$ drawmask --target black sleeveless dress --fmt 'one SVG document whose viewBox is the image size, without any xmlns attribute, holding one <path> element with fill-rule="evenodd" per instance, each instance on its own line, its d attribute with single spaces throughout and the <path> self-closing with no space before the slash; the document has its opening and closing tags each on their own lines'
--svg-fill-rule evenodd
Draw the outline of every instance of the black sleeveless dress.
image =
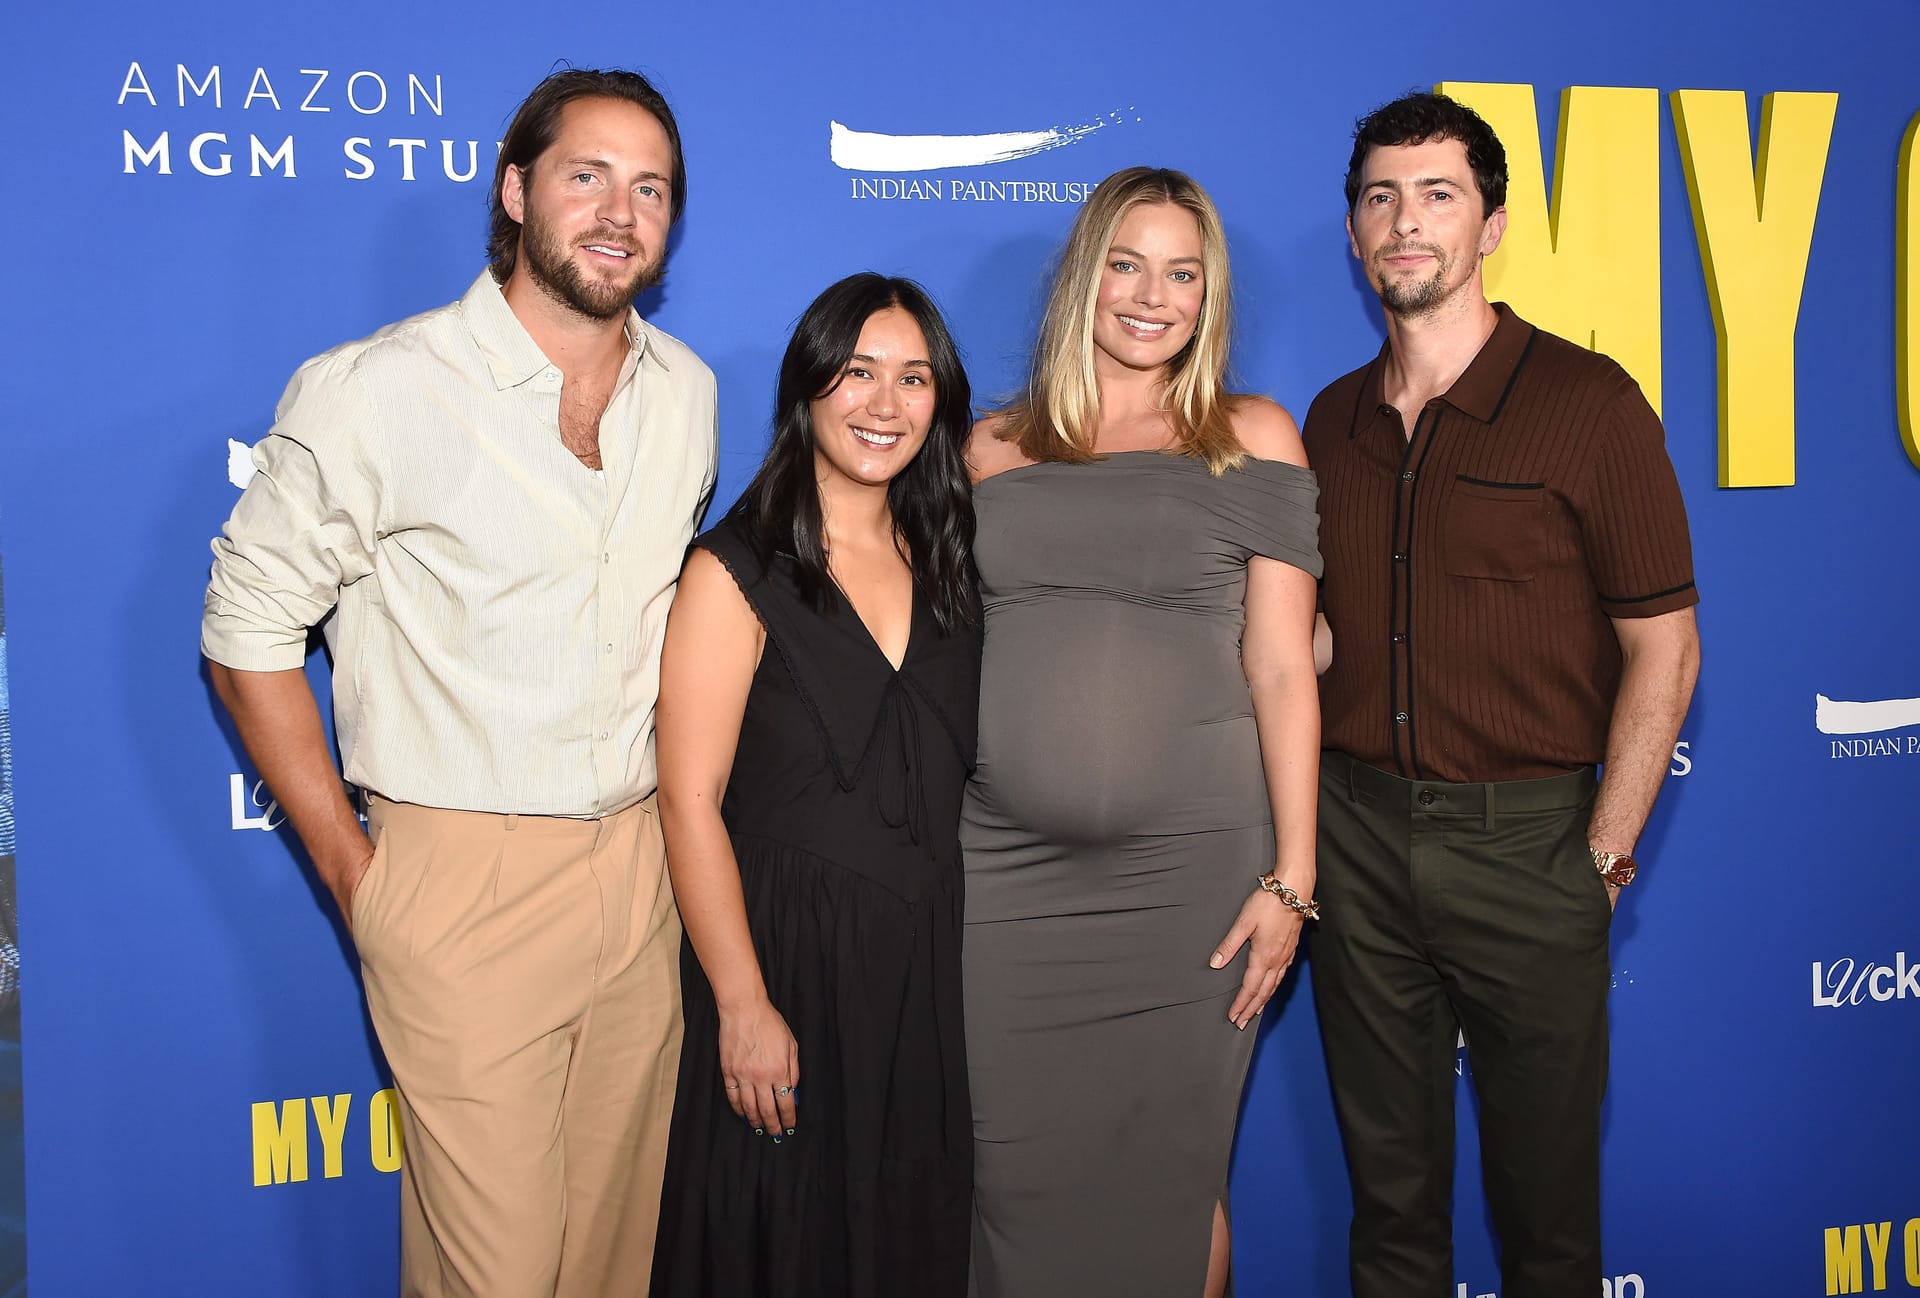
<svg viewBox="0 0 1920 1298">
<path fill-rule="evenodd" d="M 802 598 L 784 556 L 767 572 L 738 533 L 724 523 L 693 542 L 722 559 L 767 631 L 766 647 L 752 682 L 722 812 L 741 871 L 749 925 L 770 998 L 797 1038 L 799 1063 L 797 1132 L 778 1145 L 755 1135 L 728 1107 L 718 1062 L 716 1001 L 690 942 L 682 950 L 685 1035 L 666 1170 L 652 1287 L 654 1298 L 956 1298 L 966 1290 L 971 1216 L 971 1121 L 960 990 L 963 877 L 956 825 L 974 752 L 980 656 L 978 629 L 943 638 L 919 589 L 904 664 L 896 673 L 847 601 L 822 614 Z"/>
</svg>

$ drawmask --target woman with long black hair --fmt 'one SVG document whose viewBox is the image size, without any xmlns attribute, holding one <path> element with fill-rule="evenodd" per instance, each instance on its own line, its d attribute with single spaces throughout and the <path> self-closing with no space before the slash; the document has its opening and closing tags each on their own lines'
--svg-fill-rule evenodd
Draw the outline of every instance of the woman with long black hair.
<svg viewBox="0 0 1920 1298">
<path fill-rule="evenodd" d="M 758 475 L 720 525 L 694 542 L 667 626 L 657 727 L 661 809 L 672 879 L 689 941 L 681 958 L 686 1026 L 651 1292 L 673 1298 L 957 1298 L 966 1291 L 972 1154 L 960 997 L 961 869 L 957 829 L 962 790 L 973 759 L 980 645 L 971 552 L 974 524 L 964 446 L 970 424 L 969 385 L 939 312 L 913 282 L 863 273 L 834 284 L 802 315 L 781 364 L 773 443 Z"/>
</svg>

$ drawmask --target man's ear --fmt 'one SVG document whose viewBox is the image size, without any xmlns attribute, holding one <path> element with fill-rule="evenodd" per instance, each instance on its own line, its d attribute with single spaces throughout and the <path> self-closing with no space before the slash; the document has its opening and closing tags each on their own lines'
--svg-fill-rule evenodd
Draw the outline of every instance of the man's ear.
<svg viewBox="0 0 1920 1298">
<path fill-rule="evenodd" d="M 1496 209 L 1487 217 L 1480 242 L 1479 252 L 1483 257 L 1491 255 L 1500 245 L 1507 225 L 1507 212 L 1503 206 Z"/>
<path fill-rule="evenodd" d="M 516 166 L 507 166 L 503 177 L 500 196 L 503 209 L 509 217 L 517 223 L 524 222 L 524 170 Z"/>
</svg>

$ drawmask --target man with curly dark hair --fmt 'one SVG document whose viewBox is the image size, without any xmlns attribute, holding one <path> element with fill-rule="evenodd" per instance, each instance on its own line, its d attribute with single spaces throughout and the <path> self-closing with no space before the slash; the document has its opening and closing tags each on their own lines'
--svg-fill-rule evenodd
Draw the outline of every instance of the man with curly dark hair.
<svg viewBox="0 0 1920 1298">
<path fill-rule="evenodd" d="M 1440 1298 L 1451 1293 L 1455 1042 L 1463 1031 L 1478 1095 L 1486 1191 L 1501 1245 L 1504 1298 L 1555 1298 L 1596 1292 L 1601 1275 L 1599 1189 L 1600 1111 L 1608 1064 L 1609 925 L 1697 677 L 1696 595 L 1685 511 L 1658 419 L 1635 383 L 1615 362 L 1539 330 L 1485 295 L 1481 267 L 1505 232 L 1506 156 L 1494 132 L 1470 109 L 1442 95 L 1411 94 L 1359 122 L 1346 187 L 1351 247 L 1383 304 L 1387 338 L 1377 357 L 1321 392 L 1306 419 L 1305 445 L 1321 486 L 1322 603 L 1334 650 L 1321 690 L 1324 719 L 1318 892 L 1325 918 L 1312 950 L 1315 991 L 1353 1186 L 1351 1273 L 1356 1298 Z"/>
</svg>

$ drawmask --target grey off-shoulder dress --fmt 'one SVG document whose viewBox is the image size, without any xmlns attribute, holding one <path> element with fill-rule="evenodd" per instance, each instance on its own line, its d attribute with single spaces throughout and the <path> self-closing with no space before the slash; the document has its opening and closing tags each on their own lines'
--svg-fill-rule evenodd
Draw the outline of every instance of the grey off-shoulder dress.
<svg viewBox="0 0 1920 1298">
<path fill-rule="evenodd" d="M 985 626 L 977 765 L 961 817 L 966 889 L 963 965 L 970 1086 L 974 1109 L 975 1204 L 971 1293 L 977 1298 L 1189 1298 L 1204 1287 L 1214 1203 L 1224 1197 L 1237 1109 L 1254 1040 L 1226 1018 L 1248 955 L 1217 971 L 1207 961 L 1274 857 L 1272 816 L 1240 648 L 1248 558 L 1262 554 L 1319 575 L 1315 478 L 1300 466 L 1250 459 L 1216 479 L 1203 461 L 1132 451 L 1083 465 L 1035 464 L 987 478 L 975 493 Z"/>
</svg>

